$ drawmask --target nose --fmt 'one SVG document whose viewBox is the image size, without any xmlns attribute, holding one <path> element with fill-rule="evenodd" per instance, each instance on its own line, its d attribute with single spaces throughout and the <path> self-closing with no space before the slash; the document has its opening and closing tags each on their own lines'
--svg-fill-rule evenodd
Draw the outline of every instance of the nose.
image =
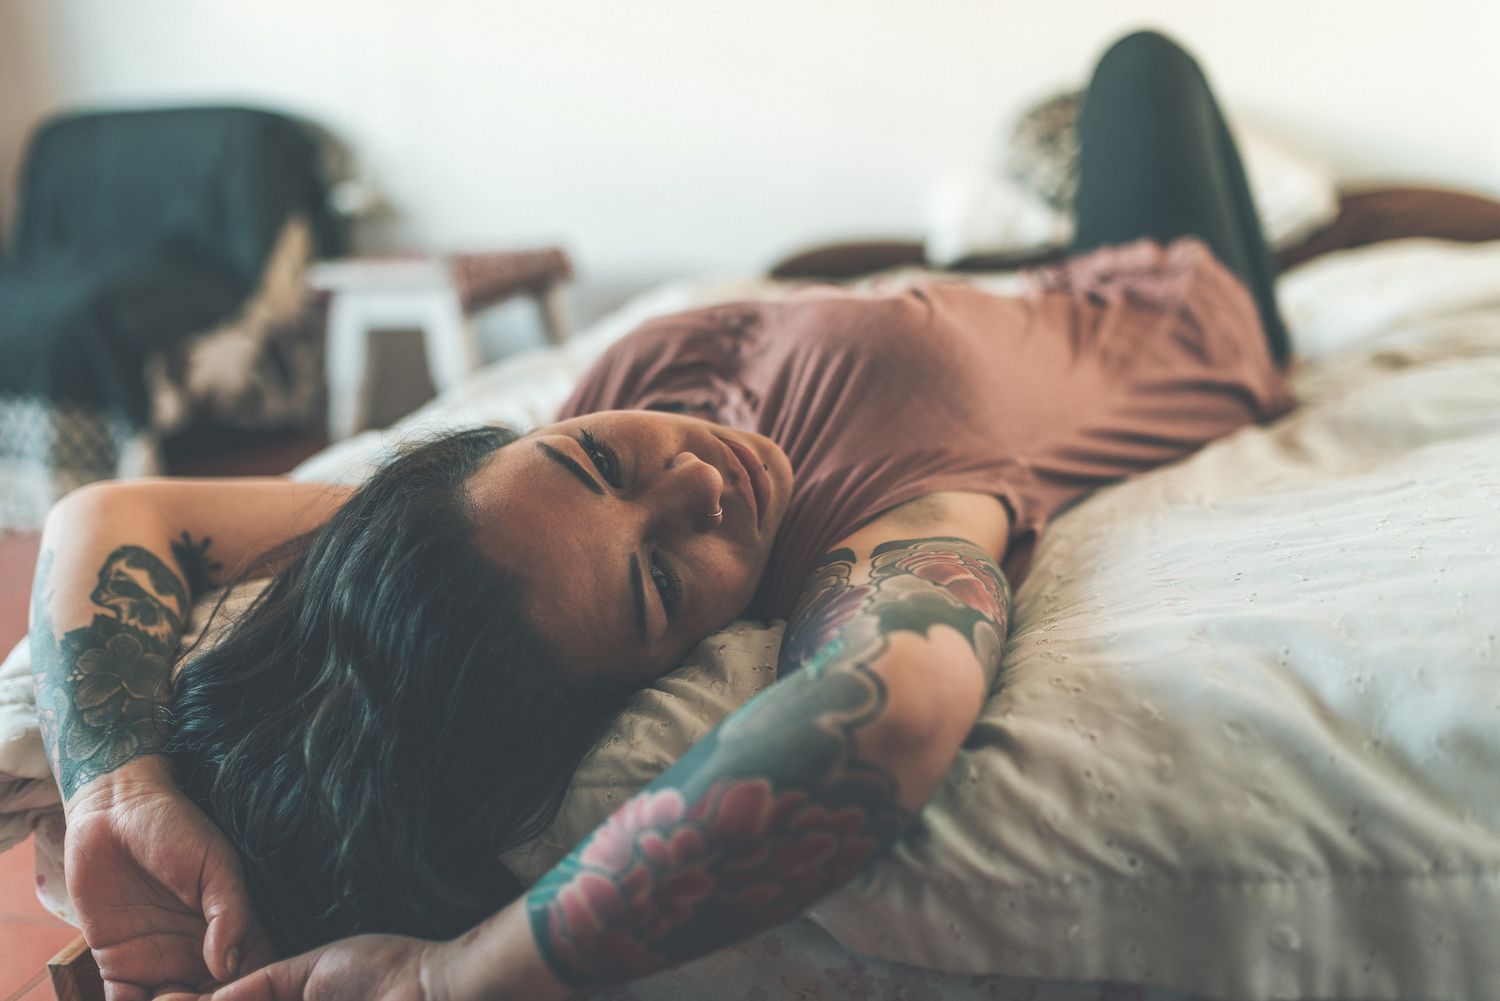
<svg viewBox="0 0 1500 1001">
<path fill-rule="evenodd" d="M 653 527 L 658 533 L 669 534 L 684 531 L 694 533 L 714 530 L 722 522 L 723 478 L 718 469 L 691 451 L 684 450 L 673 456 L 641 497 L 649 512 Z"/>
</svg>

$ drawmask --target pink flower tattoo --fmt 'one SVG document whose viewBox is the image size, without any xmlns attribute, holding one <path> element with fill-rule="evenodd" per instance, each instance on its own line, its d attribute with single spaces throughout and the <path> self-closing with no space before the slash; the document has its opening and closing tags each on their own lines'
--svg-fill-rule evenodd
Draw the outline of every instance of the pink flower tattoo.
<svg viewBox="0 0 1500 1001">
<path fill-rule="evenodd" d="M 656 943 L 690 924 L 748 932 L 788 919 L 825 892 L 851 878 L 882 846 L 867 830 L 868 812 L 859 806 L 825 807 L 797 789 L 776 794 L 765 779 L 719 781 L 689 809 L 681 792 L 671 788 L 641 794 L 612 815 L 577 854 L 577 868 L 552 892 L 545 911 L 551 946 L 570 969 L 607 970 L 625 977 L 644 975 L 671 962 Z"/>
</svg>

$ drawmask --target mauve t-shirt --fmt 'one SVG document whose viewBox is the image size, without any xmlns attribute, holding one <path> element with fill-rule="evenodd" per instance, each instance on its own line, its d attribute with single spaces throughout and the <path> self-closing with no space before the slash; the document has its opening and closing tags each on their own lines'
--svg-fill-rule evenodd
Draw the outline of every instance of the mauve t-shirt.
<svg viewBox="0 0 1500 1001">
<path fill-rule="evenodd" d="M 959 282 L 934 282 L 883 294 L 816 286 L 781 301 L 720 305 L 652 319 L 610 347 L 577 387 L 558 419 L 611 409 L 658 409 L 682 412 L 769 436 L 788 454 L 794 474 L 793 493 L 750 613 L 760 618 L 787 617 L 811 564 L 840 540 L 892 507 L 940 490 L 992 494 L 1007 506 L 1013 521 L 1003 568 L 1014 587 L 1024 580 L 1037 538 L 1052 516 L 1093 489 L 1180 458 L 1243 425 L 1274 419 L 1296 406 L 1284 374 L 1273 365 L 1253 302 L 1241 283 L 1197 240 L 1183 238 L 1164 248 L 1148 240 L 1106 248 L 1030 274 L 1025 293 L 1000 297 Z"/>
</svg>

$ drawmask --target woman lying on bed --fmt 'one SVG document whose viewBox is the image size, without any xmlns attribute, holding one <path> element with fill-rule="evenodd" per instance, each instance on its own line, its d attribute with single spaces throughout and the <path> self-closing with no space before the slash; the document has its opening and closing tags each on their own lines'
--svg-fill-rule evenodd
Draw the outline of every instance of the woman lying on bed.
<svg viewBox="0 0 1500 1001">
<path fill-rule="evenodd" d="M 32 633 L 45 740 L 68 807 L 68 886 L 115 999 L 209 983 L 353 933 L 381 931 L 269 968 L 229 997 L 548 997 L 630 979 L 718 948 L 796 914 L 845 882 L 910 824 L 942 781 L 998 671 L 1012 594 L 1047 518 L 1098 486 L 1186 455 L 1213 438 L 1290 410 L 1285 332 L 1274 310 L 1271 268 L 1233 144 L 1196 64 L 1162 36 L 1142 32 L 1117 43 L 1100 62 L 1084 105 L 1076 253 L 1023 296 L 1005 299 L 947 282 L 876 297 L 819 289 L 783 302 L 718 306 L 656 320 L 614 345 L 580 385 L 558 422 L 519 437 L 499 428 L 474 429 L 411 448 L 357 491 L 286 482 L 152 482 L 91 487 L 62 502 L 47 523 Z M 496 856 L 536 834 L 556 812 L 570 775 L 631 691 L 670 669 L 701 640 L 740 616 L 789 618 L 775 684 L 705 738 L 526 893 Z M 273 549 L 274 582 L 219 646 L 189 662 L 170 686 L 167 672 L 194 593 Z M 152 715 L 167 701 L 165 737 Z"/>
</svg>

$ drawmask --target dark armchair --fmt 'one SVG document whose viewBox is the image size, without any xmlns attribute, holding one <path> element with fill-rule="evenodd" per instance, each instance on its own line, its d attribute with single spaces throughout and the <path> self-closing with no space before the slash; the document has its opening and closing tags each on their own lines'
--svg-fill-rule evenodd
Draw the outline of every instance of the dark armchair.
<svg viewBox="0 0 1500 1001">
<path fill-rule="evenodd" d="M 321 337 L 306 308 L 304 271 L 313 258 L 342 251 L 342 224 L 329 212 L 319 135 L 291 118 L 251 108 L 203 107 L 73 114 L 46 121 L 33 135 L 23 167 L 13 250 L 0 267 L 0 528 L 34 526 L 55 497 L 90 480 L 158 471 L 161 437 L 198 422 L 244 427 L 307 425 L 319 417 Z"/>
</svg>

